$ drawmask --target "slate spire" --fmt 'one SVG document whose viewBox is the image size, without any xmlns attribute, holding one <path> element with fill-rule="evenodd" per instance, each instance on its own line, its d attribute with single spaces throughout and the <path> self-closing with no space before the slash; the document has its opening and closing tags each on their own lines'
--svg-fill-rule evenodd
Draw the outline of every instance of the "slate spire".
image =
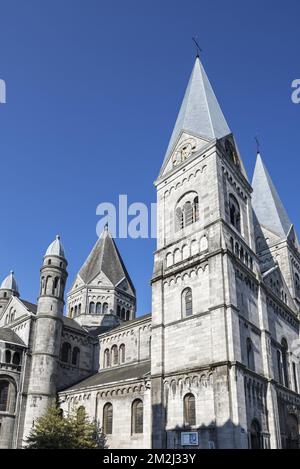
<svg viewBox="0 0 300 469">
<path fill-rule="evenodd" d="M 167 162 L 171 152 L 181 132 L 185 131 L 194 135 L 210 140 L 218 139 L 226 136 L 231 133 L 230 129 L 223 114 L 217 99 L 198 55 L 195 62 L 175 125 L 166 153 L 163 165 L 163 169 Z"/>
<path fill-rule="evenodd" d="M 106 226 L 93 248 L 90 254 L 81 268 L 78 274 L 79 276 L 85 284 L 90 284 L 102 271 L 115 287 L 125 278 L 128 282 L 133 292 L 135 292 L 134 287 L 120 254 L 114 241 L 110 234 L 107 226 Z"/>
<path fill-rule="evenodd" d="M 258 151 L 257 155 L 257 159 L 252 182 L 253 191 L 252 198 L 252 204 L 254 211 L 259 223 L 266 228 L 270 230 L 282 238 L 286 238 L 290 231 L 292 224 L 284 207 L 281 201 L 277 191 L 265 166 L 262 160 L 260 153 Z"/>
</svg>

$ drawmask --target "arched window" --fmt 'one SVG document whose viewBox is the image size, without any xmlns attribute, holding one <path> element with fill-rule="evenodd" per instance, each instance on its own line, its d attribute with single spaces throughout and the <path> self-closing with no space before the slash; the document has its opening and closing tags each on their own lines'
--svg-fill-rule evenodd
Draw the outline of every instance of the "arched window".
<svg viewBox="0 0 300 469">
<path fill-rule="evenodd" d="M 104 368 L 108 368 L 110 365 L 110 353 L 109 349 L 106 349 L 104 353 Z"/>
<path fill-rule="evenodd" d="M 96 305 L 96 314 L 101 314 L 101 304 L 99 301 Z"/>
<path fill-rule="evenodd" d="M 192 292 L 191 288 L 186 288 L 182 293 L 182 309 L 183 317 L 191 316 L 193 313 L 192 293 Z"/>
<path fill-rule="evenodd" d="M 20 354 L 17 352 L 15 352 L 13 356 L 13 364 L 17 366 L 20 365 L 21 360 L 20 358 Z"/>
<path fill-rule="evenodd" d="M 103 314 L 107 314 L 108 310 L 108 304 L 107 303 L 103 303 Z"/>
<path fill-rule="evenodd" d="M 130 312 L 131 311 L 127 310 L 126 315 L 126 319 L 127 321 L 130 320 Z"/>
<path fill-rule="evenodd" d="M 230 193 L 229 200 L 229 208 L 230 218 L 230 222 L 240 233 L 241 231 L 241 216 L 239 203 L 238 203 L 236 198 L 231 194 Z"/>
<path fill-rule="evenodd" d="M 240 258 L 243 263 L 244 261 L 244 252 L 243 247 L 241 247 L 240 252 Z"/>
<path fill-rule="evenodd" d="M 77 315 L 77 309 L 78 311 L 77 304 L 74 309 L 74 314 L 76 318 Z"/>
<path fill-rule="evenodd" d="M 143 402 L 139 399 L 137 399 L 133 402 L 132 407 L 132 434 L 136 434 L 143 433 Z"/>
<path fill-rule="evenodd" d="M 52 293 L 53 295 L 57 293 L 57 291 L 59 283 L 59 277 L 55 277 L 54 280 L 53 284 Z"/>
<path fill-rule="evenodd" d="M 174 264 L 179 263 L 177 262 L 181 262 L 182 258 L 181 255 L 181 251 L 179 249 L 175 249 L 174 254 Z"/>
<path fill-rule="evenodd" d="M 79 406 L 76 413 L 77 415 L 77 419 L 82 419 L 82 420 L 86 418 L 86 413 L 85 408 L 84 406 L 80 406 L 80 408 Z"/>
<path fill-rule="evenodd" d="M 281 342 L 282 354 L 282 363 L 283 369 L 284 385 L 287 387 L 289 387 L 289 383 L 288 364 L 288 345 L 286 339 L 283 338 Z"/>
<path fill-rule="evenodd" d="M 112 365 L 117 365 L 118 363 L 118 349 L 117 345 L 114 345 L 111 350 L 111 361 Z"/>
<path fill-rule="evenodd" d="M 90 302 L 89 307 L 89 314 L 95 314 L 95 304 L 94 302 Z"/>
<path fill-rule="evenodd" d="M 45 279 L 44 275 L 41 279 L 40 290 L 40 294 L 41 296 L 44 292 L 45 283 Z"/>
<path fill-rule="evenodd" d="M 120 305 L 117 305 L 117 315 L 120 319 L 121 315 L 121 310 Z"/>
<path fill-rule="evenodd" d="M 177 207 L 175 214 L 175 227 L 176 231 L 183 229 L 184 225 L 184 219 L 182 209 L 179 207 Z"/>
<path fill-rule="evenodd" d="M 125 363 L 125 344 L 121 344 L 119 350 L 120 362 L 121 364 Z"/>
<path fill-rule="evenodd" d="M 294 362 L 292 363 L 293 375 L 294 390 L 297 394 L 298 392 L 298 380 L 296 367 L 296 363 Z"/>
<path fill-rule="evenodd" d="M 196 425 L 196 415 L 195 398 L 193 394 L 189 393 L 184 396 L 184 424 L 187 426 L 192 426 Z"/>
<path fill-rule="evenodd" d="M 71 350 L 71 346 L 70 343 L 66 342 L 65 341 L 62 345 L 61 350 L 61 361 L 65 363 L 69 363 L 70 359 Z"/>
<path fill-rule="evenodd" d="M 250 435 L 251 449 L 261 449 L 261 441 L 260 426 L 257 420 L 253 420 L 251 426 L 250 431 Z"/>
<path fill-rule="evenodd" d="M 53 286 L 52 278 L 51 276 L 47 276 L 46 283 L 45 294 L 49 294 L 52 293 L 52 284 Z"/>
<path fill-rule="evenodd" d="M 79 304 L 78 307 L 78 315 L 82 314 L 81 313 L 81 304 Z"/>
<path fill-rule="evenodd" d="M 195 197 L 193 205 L 193 221 L 196 222 L 199 220 L 199 201 L 198 197 L 199 196 Z"/>
<path fill-rule="evenodd" d="M 73 318 L 73 306 L 70 310 L 70 317 Z"/>
<path fill-rule="evenodd" d="M 189 258 L 190 254 L 189 246 L 188 245 L 184 245 L 182 248 L 182 259 L 184 260 Z"/>
<path fill-rule="evenodd" d="M 74 347 L 72 353 L 72 365 L 79 366 L 80 353 L 80 349 L 78 347 Z"/>
<path fill-rule="evenodd" d="M 236 241 L 235 246 L 235 253 L 238 257 L 239 255 L 239 245 Z"/>
<path fill-rule="evenodd" d="M 197 241 L 198 240 L 192 240 L 191 243 L 191 256 L 197 255 L 199 251 L 199 245 Z"/>
<path fill-rule="evenodd" d="M 9 364 L 11 363 L 11 352 L 8 350 L 6 350 L 5 353 L 5 362 Z"/>
<path fill-rule="evenodd" d="M 299 424 L 297 416 L 294 414 L 289 414 L 287 418 L 286 426 L 287 428 L 287 432 L 286 449 L 299 449 Z"/>
<path fill-rule="evenodd" d="M 103 408 L 103 430 L 104 434 L 108 435 L 112 434 L 113 426 L 113 407 L 111 403 L 106 403 Z"/>
<path fill-rule="evenodd" d="M 178 202 L 175 209 L 175 231 L 178 231 L 198 221 L 199 219 L 199 199 L 197 194 L 194 190 L 183 195 Z"/>
<path fill-rule="evenodd" d="M 63 298 L 65 287 L 65 283 L 64 279 L 60 279 L 59 286 L 60 284 L 59 293 L 59 297 L 62 298 Z"/>
<path fill-rule="evenodd" d="M 193 222 L 193 207 L 191 203 L 192 202 L 186 202 L 183 209 L 184 213 L 184 225 L 187 226 L 191 225 Z"/>
<path fill-rule="evenodd" d="M 121 317 L 124 321 L 125 319 L 125 308 L 122 308 L 121 313 Z"/>
<path fill-rule="evenodd" d="M 8 407 L 9 386 L 9 382 L 7 381 L 0 381 L 0 411 L 3 412 L 7 411 Z"/>
<path fill-rule="evenodd" d="M 277 366 L 278 376 L 278 380 L 280 384 L 283 384 L 282 369 L 281 354 L 280 350 L 277 350 Z"/>
<path fill-rule="evenodd" d="M 255 369 L 254 357 L 254 353 L 252 341 L 250 338 L 247 338 L 246 344 L 247 352 L 247 364 L 248 368 L 254 371 Z"/>
<path fill-rule="evenodd" d="M 295 273 L 295 289 L 297 296 L 299 295 L 300 283 L 300 279 L 298 273 Z"/>
</svg>

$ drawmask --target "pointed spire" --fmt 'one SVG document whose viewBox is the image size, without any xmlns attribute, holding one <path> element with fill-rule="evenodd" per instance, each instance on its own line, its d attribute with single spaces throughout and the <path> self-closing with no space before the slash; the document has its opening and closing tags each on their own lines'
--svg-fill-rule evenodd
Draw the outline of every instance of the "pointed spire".
<svg viewBox="0 0 300 469">
<path fill-rule="evenodd" d="M 210 140 L 222 138 L 231 133 L 230 129 L 223 114 L 203 66 L 198 55 L 197 55 L 190 79 L 183 100 L 175 125 L 166 153 L 162 169 L 165 167 L 171 152 L 181 132 L 186 131 L 192 134 Z"/>
<path fill-rule="evenodd" d="M 276 189 L 266 168 L 262 160 L 260 153 L 258 151 L 257 155 L 257 159 L 252 182 L 253 191 L 252 200 L 252 204 L 254 211 L 259 223 L 279 236 L 285 238 L 288 236 L 292 224 L 282 203 Z"/>
<path fill-rule="evenodd" d="M 98 239 L 87 259 L 81 268 L 78 274 L 85 284 L 91 283 L 97 275 L 103 272 L 113 285 L 116 286 L 125 278 L 131 286 L 133 293 L 135 290 L 117 247 L 106 225 L 101 235 Z"/>
</svg>

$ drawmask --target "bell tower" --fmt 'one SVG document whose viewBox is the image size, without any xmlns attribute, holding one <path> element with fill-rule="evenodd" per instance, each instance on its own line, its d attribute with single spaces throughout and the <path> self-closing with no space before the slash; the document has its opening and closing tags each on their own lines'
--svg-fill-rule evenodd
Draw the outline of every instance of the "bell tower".
<svg viewBox="0 0 300 469">
<path fill-rule="evenodd" d="M 174 401 L 190 394 L 199 396 L 199 383 L 202 378 L 210 385 L 205 398 L 205 409 L 199 407 L 194 427 L 208 426 L 215 422 L 222 432 L 234 432 L 232 424 L 232 396 L 229 391 L 230 383 L 228 363 L 236 359 L 233 343 L 235 339 L 235 320 L 232 305 L 237 303 L 235 285 L 234 268 L 231 262 L 236 248 L 238 258 L 245 264 L 245 268 L 251 270 L 254 266 L 251 189 L 234 137 L 227 123 L 199 57 L 197 56 L 156 185 L 157 191 L 157 250 L 154 256 L 154 268 L 152 280 L 152 362 L 153 448 L 171 447 L 175 440 L 180 446 L 180 428 L 185 426 L 183 404 Z M 222 392 L 222 410 L 214 405 L 216 394 Z M 246 446 L 246 440 L 240 446 Z M 224 446 L 232 444 L 228 441 Z"/>
</svg>

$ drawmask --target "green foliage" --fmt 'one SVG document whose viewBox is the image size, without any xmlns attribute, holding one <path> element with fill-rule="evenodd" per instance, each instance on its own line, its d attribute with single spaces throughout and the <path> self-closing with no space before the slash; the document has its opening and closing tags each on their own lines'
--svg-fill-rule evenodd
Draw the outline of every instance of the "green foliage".
<svg viewBox="0 0 300 469">
<path fill-rule="evenodd" d="M 36 420 L 35 424 L 27 440 L 27 449 L 100 449 L 105 448 L 105 437 L 96 422 L 89 421 L 84 408 L 79 408 L 77 412 L 67 417 L 62 417 L 60 409 L 53 406 L 47 409 L 46 413 Z"/>
</svg>

